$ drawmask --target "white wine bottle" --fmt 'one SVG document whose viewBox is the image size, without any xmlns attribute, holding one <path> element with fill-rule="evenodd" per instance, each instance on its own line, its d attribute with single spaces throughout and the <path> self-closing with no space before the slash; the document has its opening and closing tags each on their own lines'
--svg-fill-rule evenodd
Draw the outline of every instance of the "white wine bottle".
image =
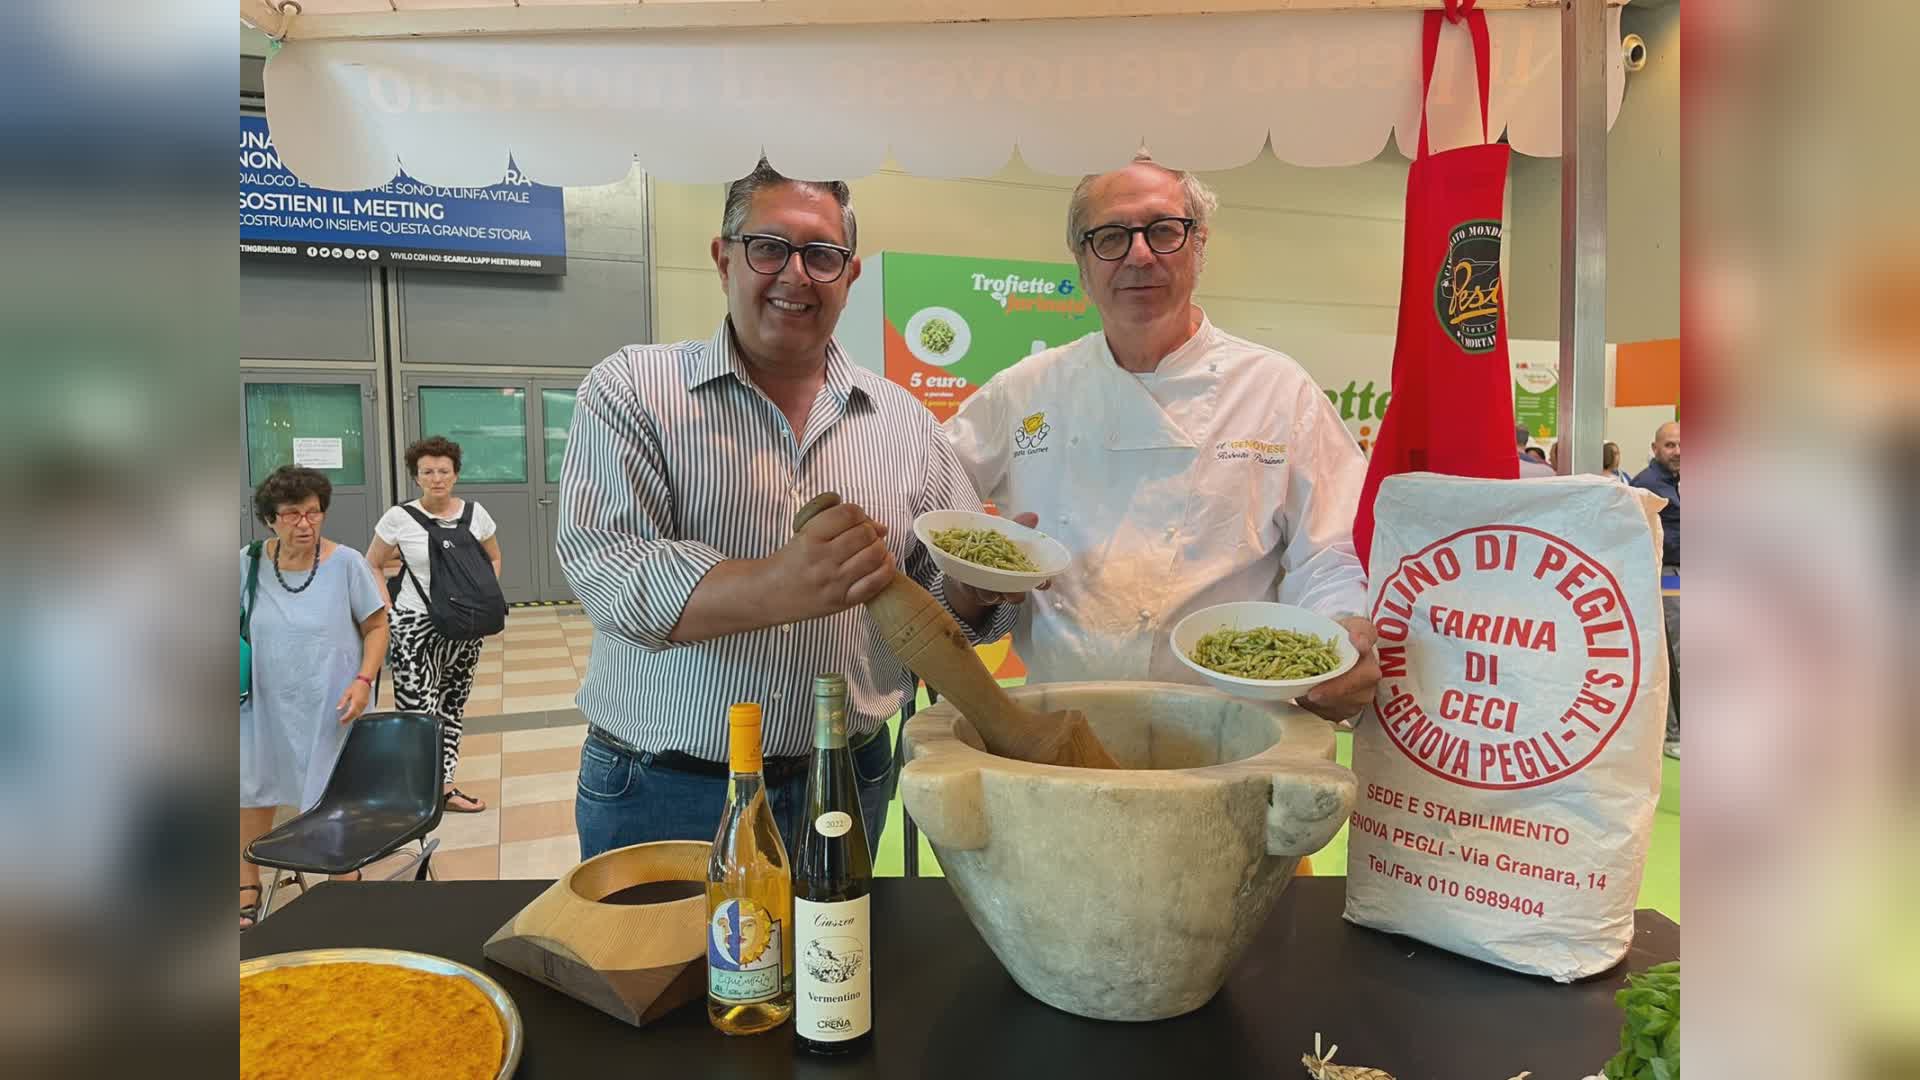
<svg viewBox="0 0 1920 1080">
<path fill-rule="evenodd" d="M 762 773 L 761 706 L 749 703 L 733 705 L 729 710 L 730 776 L 727 805 L 712 847 L 707 875 L 708 937 L 708 1011 L 711 1024 L 725 1035 L 745 1035 L 767 1031 L 785 1022 L 792 1010 L 794 994 L 791 887 L 788 860 L 768 800 Z"/>
<path fill-rule="evenodd" d="M 837 1054 L 860 1050 L 872 1041 L 870 902 L 872 866 L 847 731 L 848 693 L 844 675 L 818 675 L 814 681 L 815 736 L 809 774 L 805 815 L 797 835 L 793 880 L 797 961 L 795 1013 L 797 1047 L 814 1053 Z"/>
</svg>

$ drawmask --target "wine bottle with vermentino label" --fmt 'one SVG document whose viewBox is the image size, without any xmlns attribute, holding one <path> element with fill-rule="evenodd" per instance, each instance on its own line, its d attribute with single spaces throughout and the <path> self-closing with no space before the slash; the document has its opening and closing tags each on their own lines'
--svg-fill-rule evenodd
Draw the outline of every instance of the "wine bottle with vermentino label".
<svg viewBox="0 0 1920 1080">
<path fill-rule="evenodd" d="M 812 1053 L 843 1054 L 864 1048 L 872 1039 L 870 902 L 872 865 L 849 743 L 847 682 L 841 674 L 818 675 L 814 682 L 815 738 L 810 765 L 805 814 L 795 844 L 793 888 L 796 961 L 795 1029 L 798 1048 Z"/>
</svg>

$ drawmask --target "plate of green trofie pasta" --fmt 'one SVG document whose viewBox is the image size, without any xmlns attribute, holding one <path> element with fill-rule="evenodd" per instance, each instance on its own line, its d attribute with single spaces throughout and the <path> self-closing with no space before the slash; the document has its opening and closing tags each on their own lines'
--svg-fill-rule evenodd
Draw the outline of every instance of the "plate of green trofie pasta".
<svg viewBox="0 0 1920 1080">
<path fill-rule="evenodd" d="M 1242 697 L 1263 700 L 1293 700 L 1321 683 L 1347 672 L 1360 658 L 1344 627 L 1327 617 L 1297 606 L 1268 602 L 1238 602 L 1205 608 L 1182 619 L 1172 630 L 1171 643 L 1182 662 L 1223 691 Z"/>
<path fill-rule="evenodd" d="M 1004 593 L 1027 592 L 1065 570 L 1072 560 L 1065 547 L 1044 534 L 999 516 L 959 510 L 943 510 L 924 513 L 914 523 L 915 533 L 947 576 L 980 589 Z"/>
</svg>

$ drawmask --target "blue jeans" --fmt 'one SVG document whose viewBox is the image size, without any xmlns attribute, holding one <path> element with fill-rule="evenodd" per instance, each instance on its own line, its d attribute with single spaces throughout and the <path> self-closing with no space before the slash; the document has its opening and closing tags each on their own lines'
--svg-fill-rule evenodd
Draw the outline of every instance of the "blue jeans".
<svg viewBox="0 0 1920 1080">
<path fill-rule="evenodd" d="M 713 840 L 726 803 L 727 780 L 670 769 L 655 762 L 651 754 L 636 755 L 606 742 L 590 731 L 582 749 L 576 800 L 576 823 L 582 861 L 609 850 L 634 844 L 667 840 Z M 891 736 L 884 727 L 852 754 L 869 846 L 876 851 L 897 777 Z M 805 809 L 807 773 L 803 771 L 768 785 L 769 798 L 783 842 L 791 855 Z"/>
</svg>

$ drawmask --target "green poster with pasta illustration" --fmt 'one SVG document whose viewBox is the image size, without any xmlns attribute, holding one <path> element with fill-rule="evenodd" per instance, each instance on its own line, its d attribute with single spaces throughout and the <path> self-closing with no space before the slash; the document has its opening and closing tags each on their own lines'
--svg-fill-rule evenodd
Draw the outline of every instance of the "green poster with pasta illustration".
<svg viewBox="0 0 1920 1080">
<path fill-rule="evenodd" d="M 954 414 L 962 400 L 998 372 L 1029 355 L 1077 339 L 1100 328 L 1099 313 L 1085 295 L 1077 268 L 1072 264 L 886 252 L 880 260 L 885 376 L 913 392 L 942 422 Z"/>
</svg>

